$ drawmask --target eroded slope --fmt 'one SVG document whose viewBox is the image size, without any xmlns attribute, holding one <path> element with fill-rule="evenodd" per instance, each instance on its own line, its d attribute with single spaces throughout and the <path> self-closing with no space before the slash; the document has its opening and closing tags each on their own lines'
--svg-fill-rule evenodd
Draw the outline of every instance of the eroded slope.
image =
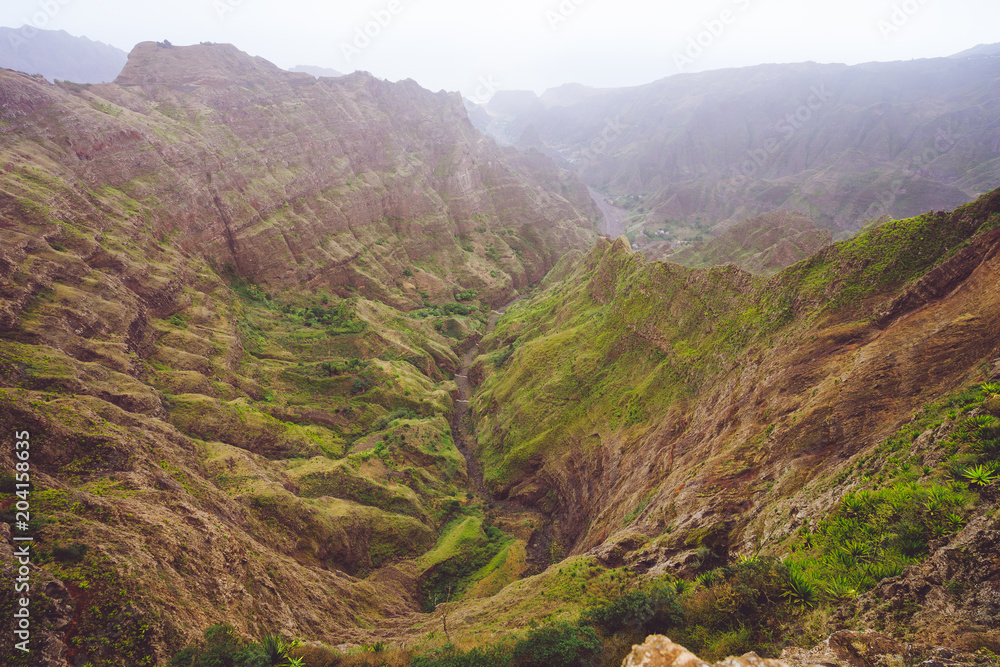
<svg viewBox="0 0 1000 667">
<path fill-rule="evenodd" d="M 272 631 L 335 643 L 361 639 L 388 618 L 409 615 L 426 603 L 428 570 L 456 554 L 440 547 L 454 523 L 464 521 L 466 544 L 492 543 L 485 514 L 467 490 L 466 462 L 454 445 L 450 424 L 461 340 L 482 330 L 490 307 L 544 274 L 566 250 L 586 245 L 593 218 L 585 188 L 541 158 L 500 151 L 470 128 L 459 99 L 358 75 L 335 81 L 290 74 L 224 45 L 173 48 L 139 45 L 117 84 L 81 87 L 1 71 L 0 207 L 0 425 L 31 433 L 33 568 L 33 664 L 160 664 L 210 624 L 227 621 L 252 638 Z M 14 504 L 12 477 L 2 480 L 4 520 Z M 14 469 L 10 447 L 1 455 L 5 471 Z M 8 634 L 0 654 L 13 660 Z M 14 562 L 4 539 L 4 568 Z"/>
<path fill-rule="evenodd" d="M 566 553 L 583 552 L 627 529 L 653 536 L 672 531 L 660 552 L 648 554 L 648 564 L 660 563 L 705 542 L 721 557 L 777 541 L 798 523 L 792 520 L 811 502 L 801 495 L 808 482 L 835 473 L 853 457 L 878 443 L 925 404 L 990 371 L 998 355 L 997 250 L 998 192 L 954 212 L 889 223 L 829 248 L 767 280 L 732 267 L 698 270 L 645 261 L 621 243 L 601 243 L 580 261 L 560 266 L 536 298 L 514 306 L 487 343 L 495 351 L 481 359 L 478 372 L 486 378 L 474 402 L 487 484 L 503 496 L 542 503 L 553 515 Z"/>
</svg>

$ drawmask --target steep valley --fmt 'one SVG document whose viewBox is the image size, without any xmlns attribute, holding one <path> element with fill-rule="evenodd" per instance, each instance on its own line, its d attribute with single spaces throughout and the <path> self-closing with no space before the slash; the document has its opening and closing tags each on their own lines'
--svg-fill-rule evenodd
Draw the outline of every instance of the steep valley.
<svg viewBox="0 0 1000 667">
<path fill-rule="evenodd" d="M 450 428 L 463 340 L 483 330 L 490 310 L 541 278 L 567 249 L 584 249 L 595 236 L 596 210 L 585 187 L 541 156 L 499 149 L 470 127 L 458 96 L 434 95 L 409 82 L 389 84 L 361 74 L 330 81 L 282 71 L 226 45 L 167 48 L 151 43 L 138 45 L 115 84 L 80 86 L 0 71 L 3 116 L 0 187 L 2 376 L 0 419 L 7 433 L 25 429 L 31 433 L 35 551 L 32 608 L 47 620 L 32 637 L 35 664 L 160 664 L 212 623 L 228 620 L 249 637 L 275 631 L 337 643 L 362 640 L 386 618 L 418 610 L 424 601 L 420 576 L 487 535 Z M 464 528 L 457 543 L 428 555 L 456 522 Z M 14 512 L 14 477 L 4 476 L 4 511 Z M 4 635 L 3 660 L 25 660 Z M 5 569 L 12 566 L 10 541 L 5 540 Z M 4 452 L 5 470 L 14 470 L 11 449 Z M 3 613 L 13 613 L 13 598 L 3 597 Z"/>
<path fill-rule="evenodd" d="M 543 150 L 580 174 L 585 183 L 628 203 L 637 224 L 652 228 L 720 230 L 747 219 L 781 209 L 800 211 L 842 239 L 883 214 L 902 219 L 931 210 L 950 209 L 1000 186 L 1000 137 L 997 122 L 999 58 L 986 51 L 949 57 L 853 65 L 815 63 L 773 64 L 674 75 L 639 87 L 599 89 L 569 84 L 538 95 L 528 91 L 504 90 L 470 114 L 479 129 L 504 143 Z"/>
<path fill-rule="evenodd" d="M 989 663 L 1000 650 L 1000 538 L 996 470 L 1000 424 L 1000 189 L 954 210 L 877 223 L 839 243 L 799 214 L 773 214 L 732 226 L 735 233 L 681 256 L 698 269 L 646 258 L 617 234 L 624 222 L 578 179 L 537 150 L 503 149 L 474 130 L 460 97 L 358 73 L 332 79 L 287 72 L 225 44 L 184 47 L 137 45 L 116 83 L 83 86 L 0 70 L 0 425 L 4 434 L 30 433 L 31 521 L 18 525 L 14 446 L 0 447 L 0 571 L 7 582 L 17 576 L 13 537 L 32 535 L 30 657 L 0 638 L 3 665 L 188 665 L 229 623 L 235 645 L 277 633 L 304 641 L 297 654 L 309 664 L 445 664 L 472 649 L 488 664 L 557 664 L 529 652 L 552 645 L 579 647 L 591 664 L 615 665 L 647 632 L 669 631 L 706 657 L 811 647 L 835 630 L 873 628 L 911 642 L 918 638 Z M 12 618 L 17 600 L 0 594 L 0 616 Z"/>
</svg>

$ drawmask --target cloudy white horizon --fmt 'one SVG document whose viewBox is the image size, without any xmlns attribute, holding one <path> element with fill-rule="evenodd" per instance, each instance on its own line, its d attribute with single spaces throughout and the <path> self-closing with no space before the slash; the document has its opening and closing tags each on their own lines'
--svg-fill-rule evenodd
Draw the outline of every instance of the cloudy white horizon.
<svg viewBox="0 0 1000 667">
<path fill-rule="evenodd" d="M 6 0 L 0 8 L 0 26 L 61 30 L 129 50 L 138 42 L 169 39 L 172 43 L 227 42 L 286 69 L 303 64 L 345 71 L 363 70 L 388 80 L 413 79 L 430 90 L 458 90 L 470 98 L 483 99 L 497 90 L 546 90 L 569 82 L 604 88 L 638 85 L 679 73 L 761 64 L 811 61 L 844 64 L 948 56 L 984 43 L 1000 42 L 1000 4 L 993 0 L 850 0 L 822 2 L 795 0 L 720 0 L 696 4 L 676 1 L 620 0 L 350 0 L 335 2 L 316 0 L 145 0 Z"/>
</svg>

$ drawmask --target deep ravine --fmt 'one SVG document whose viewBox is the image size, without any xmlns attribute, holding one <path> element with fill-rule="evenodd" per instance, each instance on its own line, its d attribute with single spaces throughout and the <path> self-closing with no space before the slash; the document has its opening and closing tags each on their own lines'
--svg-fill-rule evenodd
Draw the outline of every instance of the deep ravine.
<svg viewBox="0 0 1000 667">
<path fill-rule="evenodd" d="M 476 455 L 477 446 L 474 423 L 469 408 L 475 388 L 467 374 L 480 351 L 478 341 L 481 337 L 462 355 L 460 368 L 454 377 L 459 391 L 450 425 L 455 444 L 466 460 L 471 492 L 493 512 L 498 523 L 514 525 L 528 523 L 537 527 L 532 532 L 527 545 L 529 571 L 524 574 L 533 574 L 544 570 L 551 562 L 550 548 L 553 536 L 552 519 L 537 509 L 525 506 L 520 503 L 496 497 L 485 488 L 482 466 Z M 522 296 L 491 312 L 483 337 L 494 330 L 499 320 L 510 306 L 526 297 Z"/>
</svg>

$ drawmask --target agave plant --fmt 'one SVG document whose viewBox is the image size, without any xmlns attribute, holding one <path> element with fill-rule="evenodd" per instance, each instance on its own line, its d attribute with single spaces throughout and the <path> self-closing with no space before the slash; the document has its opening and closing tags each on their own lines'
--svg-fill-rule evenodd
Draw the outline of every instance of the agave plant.
<svg viewBox="0 0 1000 667">
<path fill-rule="evenodd" d="M 298 645 L 298 640 L 293 640 L 289 643 L 280 634 L 267 634 L 260 640 L 259 645 L 264 658 L 269 661 L 272 666 L 277 667 L 295 667 L 301 664 L 301 659 L 297 659 L 289 657 L 289 652 Z"/>
<path fill-rule="evenodd" d="M 788 574 L 788 579 L 785 590 L 780 594 L 794 605 L 798 606 L 803 609 L 815 607 L 819 601 L 819 597 L 817 587 L 798 572 L 791 570 Z"/>
<path fill-rule="evenodd" d="M 841 502 L 841 513 L 846 517 L 858 517 L 865 513 L 867 506 L 866 502 L 858 495 L 850 493 L 845 496 Z"/>
<path fill-rule="evenodd" d="M 954 533 L 960 531 L 965 522 L 963 517 L 955 513 L 949 513 L 945 518 L 945 524 L 949 533 Z"/>
<path fill-rule="evenodd" d="M 1000 450 L 1000 438 L 981 438 L 971 445 L 972 449 L 981 455 L 988 455 L 995 456 Z"/>
<path fill-rule="evenodd" d="M 875 551 L 871 544 L 858 540 L 850 540 L 837 548 L 845 557 L 843 562 L 867 563 L 874 559 Z"/>
<path fill-rule="evenodd" d="M 1000 479 L 1000 475 L 997 474 L 995 466 L 991 464 L 981 464 L 966 468 L 961 475 L 974 486 L 985 487 Z"/>
<path fill-rule="evenodd" d="M 938 498 L 930 496 L 923 503 L 923 508 L 928 517 L 935 519 L 943 512 L 944 508 L 942 501 Z"/>
<path fill-rule="evenodd" d="M 857 596 L 857 591 L 855 586 L 847 577 L 833 577 L 826 585 L 824 589 L 827 595 L 831 600 L 838 601 L 852 599 Z"/>
<path fill-rule="evenodd" d="M 966 425 L 979 429 L 996 427 L 998 424 L 998 420 L 994 417 L 987 415 L 979 415 L 970 418 L 966 421 Z"/>
<path fill-rule="evenodd" d="M 953 482 L 958 482 L 964 479 L 965 473 L 969 467 L 968 465 L 956 460 L 949 460 L 946 465 L 946 476 Z M 951 488 L 956 488 L 953 483 Z"/>
<path fill-rule="evenodd" d="M 710 588 L 710 587 L 722 580 L 719 574 L 716 570 L 711 570 L 697 575 L 696 580 L 697 584 L 705 588 Z"/>
<path fill-rule="evenodd" d="M 905 565 L 901 563 L 894 562 L 882 561 L 883 562 L 869 564 L 866 570 L 867 576 L 877 583 L 883 579 L 897 576 L 903 573 Z"/>
<path fill-rule="evenodd" d="M 928 500 L 941 504 L 947 504 L 951 499 L 954 492 L 947 487 L 935 485 L 931 487 L 927 490 Z"/>
</svg>

